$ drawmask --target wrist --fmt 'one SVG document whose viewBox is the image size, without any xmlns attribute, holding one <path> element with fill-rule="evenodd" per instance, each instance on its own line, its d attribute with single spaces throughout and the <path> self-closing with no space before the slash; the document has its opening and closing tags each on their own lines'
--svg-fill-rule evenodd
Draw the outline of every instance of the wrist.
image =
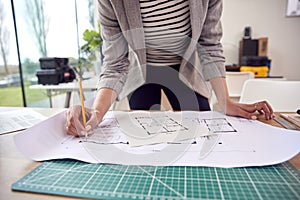
<svg viewBox="0 0 300 200">
<path fill-rule="evenodd" d="M 223 98 L 219 100 L 218 101 L 219 108 L 220 108 L 222 112 L 226 113 L 227 108 L 232 102 L 232 101 L 229 97 L 227 98 Z"/>
<path fill-rule="evenodd" d="M 101 122 L 104 116 L 104 114 L 105 113 L 101 112 L 102 111 L 96 108 L 95 107 L 92 111 L 92 115 L 94 115 L 94 117 L 95 117 L 98 124 Z"/>
</svg>

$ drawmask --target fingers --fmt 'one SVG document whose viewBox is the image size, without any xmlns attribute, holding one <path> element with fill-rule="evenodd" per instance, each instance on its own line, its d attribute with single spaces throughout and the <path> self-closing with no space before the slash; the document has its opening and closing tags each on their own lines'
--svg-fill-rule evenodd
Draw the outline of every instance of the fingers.
<svg viewBox="0 0 300 200">
<path fill-rule="evenodd" d="M 66 124 L 66 128 L 65 126 L 66 132 L 68 135 L 79 136 L 77 132 L 77 130 L 78 129 L 74 128 L 74 126 Z"/>
<path fill-rule="evenodd" d="M 102 117 L 100 117 L 98 113 L 99 111 L 94 110 L 90 113 L 89 120 L 87 122 L 87 126 L 90 126 L 91 129 L 93 129 L 102 121 Z"/>
<path fill-rule="evenodd" d="M 243 107 L 239 107 L 237 116 L 242 117 L 247 119 L 251 119 L 256 120 L 257 118 L 256 114 L 255 116 L 254 114 L 255 110 L 254 112 L 250 112 L 246 109 L 243 109 Z"/>
<path fill-rule="evenodd" d="M 94 110 L 87 108 L 85 109 L 86 113 L 85 113 L 87 120 L 86 127 L 83 126 L 82 115 L 82 110 L 80 105 L 77 105 L 70 108 L 69 109 L 66 114 L 67 119 L 66 121 L 66 125 L 65 129 L 67 134 L 75 136 L 85 136 L 86 132 L 87 134 L 91 134 L 93 133 L 93 129 L 97 127 L 97 125 L 101 122 L 102 118 L 99 111 Z"/>
<path fill-rule="evenodd" d="M 258 102 L 252 105 L 252 107 L 253 105 L 256 112 L 257 110 L 260 114 L 264 114 L 265 118 L 266 119 L 268 120 L 274 118 L 274 115 L 273 110 L 269 103 L 266 101 L 260 101 L 262 102 Z"/>
<path fill-rule="evenodd" d="M 245 118 L 250 119 L 257 119 L 257 115 L 255 113 L 256 111 L 262 114 L 264 114 L 265 119 L 269 120 L 275 117 L 273 110 L 269 103 L 267 101 L 263 101 L 252 104 L 245 104 L 233 102 L 228 101 L 230 102 L 227 103 L 226 114 L 232 116 L 236 116 Z"/>
<path fill-rule="evenodd" d="M 243 104 L 231 101 L 228 101 L 226 106 L 226 110 L 225 111 L 226 115 L 232 116 L 241 117 L 248 119 L 254 119 L 258 118 L 254 115 L 255 110 L 254 107 L 249 104 Z"/>
<path fill-rule="evenodd" d="M 66 114 L 66 124 L 65 129 L 66 127 L 66 133 L 70 135 L 78 136 L 85 135 L 81 133 L 87 130 L 86 129 L 83 125 L 82 122 L 82 117 L 81 106 L 79 105 L 75 105 L 77 106 L 70 107 Z"/>
</svg>

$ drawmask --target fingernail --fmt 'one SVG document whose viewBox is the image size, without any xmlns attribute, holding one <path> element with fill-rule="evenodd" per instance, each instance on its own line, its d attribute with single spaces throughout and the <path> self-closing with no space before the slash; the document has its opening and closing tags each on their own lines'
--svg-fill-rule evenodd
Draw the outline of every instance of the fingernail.
<svg viewBox="0 0 300 200">
<path fill-rule="evenodd" d="M 88 131 L 91 129 L 91 125 L 87 125 L 85 128 L 87 132 Z"/>
<path fill-rule="evenodd" d="M 258 117 L 254 115 L 250 117 L 252 118 L 250 119 L 256 120 L 257 118 Z"/>
<path fill-rule="evenodd" d="M 274 114 L 273 113 L 271 117 L 274 118 L 277 116 Z"/>
<path fill-rule="evenodd" d="M 87 131 L 81 131 L 82 132 L 80 132 L 82 136 L 83 134 L 83 136 L 87 134 Z"/>
</svg>

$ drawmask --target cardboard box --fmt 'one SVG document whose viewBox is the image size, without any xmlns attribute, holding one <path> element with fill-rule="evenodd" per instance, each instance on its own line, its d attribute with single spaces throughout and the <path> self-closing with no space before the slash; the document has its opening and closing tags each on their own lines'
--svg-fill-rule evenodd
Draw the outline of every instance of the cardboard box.
<svg viewBox="0 0 300 200">
<path fill-rule="evenodd" d="M 268 55 L 268 37 L 261 37 L 263 38 L 253 39 L 244 39 L 240 41 L 239 48 L 239 64 L 242 65 L 242 57 L 247 56 L 256 56 L 267 57 Z"/>
<path fill-rule="evenodd" d="M 262 38 L 259 38 L 258 41 L 258 56 L 266 56 L 267 58 L 268 52 L 268 38 L 266 37 Z"/>
</svg>

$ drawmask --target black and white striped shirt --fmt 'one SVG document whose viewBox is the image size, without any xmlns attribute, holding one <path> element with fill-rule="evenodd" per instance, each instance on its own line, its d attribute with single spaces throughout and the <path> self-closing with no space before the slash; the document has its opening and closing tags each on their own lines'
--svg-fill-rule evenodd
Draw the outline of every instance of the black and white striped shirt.
<svg viewBox="0 0 300 200">
<path fill-rule="evenodd" d="M 189 37 L 191 33 L 190 17 L 189 0 L 140 0 L 140 7 L 142 19 L 145 35 L 147 58 L 147 63 L 151 65 L 158 66 L 163 66 L 181 64 L 182 56 L 189 42 Z"/>
</svg>

